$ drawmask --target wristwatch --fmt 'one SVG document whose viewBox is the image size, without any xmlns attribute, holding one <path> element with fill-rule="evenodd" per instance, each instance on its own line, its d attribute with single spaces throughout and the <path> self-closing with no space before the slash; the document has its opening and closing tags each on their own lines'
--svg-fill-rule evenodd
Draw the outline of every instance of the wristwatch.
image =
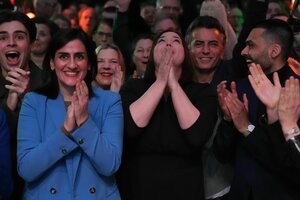
<svg viewBox="0 0 300 200">
<path fill-rule="evenodd" d="M 255 128 L 256 127 L 252 124 L 249 124 L 246 131 L 244 133 L 245 138 L 246 137 L 251 133 L 252 133 Z"/>
<path fill-rule="evenodd" d="M 296 133 L 300 131 L 299 128 L 300 127 L 295 127 L 285 133 L 284 134 L 285 137 L 287 137 Z"/>
</svg>

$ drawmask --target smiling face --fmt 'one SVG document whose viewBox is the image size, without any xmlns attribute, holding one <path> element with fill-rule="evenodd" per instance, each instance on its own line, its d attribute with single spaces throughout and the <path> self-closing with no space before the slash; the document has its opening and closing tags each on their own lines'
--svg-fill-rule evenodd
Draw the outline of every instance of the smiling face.
<svg viewBox="0 0 300 200">
<path fill-rule="evenodd" d="M 182 62 L 183 64 L 184 56 L 185 56 L 184 49 L 182 41 L 180 37 L 177 33 L 173 32 L 164 32 L 159 38 L 154 48 L 154 62 L 156 66 L 159 66 L 159 63 L 163 61 L 165 59 L 161 56 L 165 55 L 165 52 L 167 48 L 170 48 L 172 52 L 173 56 L 173 65 L 176 66 L 181 66 Z"/>
<path fill-rule="evenodd" d="M 112 82 L 112 79 L 115 72 L 116 67 L 121 64 L 120 63 L 118 53 L 117 51 L 111 48 L 107 48 L 109 49 L 101 49 L 97 55 L 97 60 L 98 72 L 96 77 L 96 81 L 99 86 L 104 89 L 109 89 Z"/>
<path fill-rule="evenodd" d="M 196 28 L 192 33 L 192 41 L 190 45 L 191 51 L 194 56 L 195 57 L 197 62 L 197 66 L 200 70 L 207 71 L 208 71 L 215 68 L 224 55 L 224 45 L 223 47 L 224 39 L 224 35 L 221 33 L 216 29 L 200 28 Z"/>
<path fill-rule="evenodd" d="M 36 24 L 37 30 L 37 34 L 36 39 L 32 46 L 31 51 L 32 53 L 37 54 L 45 54 L 49 45 L 51 38 L 50 30 L 48 26 L 44 24 Z"/>
<path fill-rule="evenodd" d="M 30 51 L 30 42 L 29 33 L 27 29 L 25 28 L 23 24 L 17 21 L 10 21 L 12 22 L 7 22 L 0 24 L 0 64 L 3 76 L 7 75 L 7 72 L 12 70 L 15 68 L 23 68 L 27 65 L 29 57 Z"/>
<path fill-rule="evenodd" d="M 72 91 L 75 87 L 76 83 L 84 79 L 87 73 L 89 66 L 88 57 L 87 52 L 83 43 L 80 40 L 76 39 L 69 42 L 64 46 L 56 51 L 54 58 L 55 59 L 51 59 L 50 64 L 52 70 L 55 70 L 57 77 L 59 85 L 60 91 Z"/>
<path fill-rule="evenodd" d="M 136 46 L 133 53 L 132 59 L 136 67 L 136 69 L 139 74 L 139 75 L 143 75 L 146 69 L 149 58 L 150 52 L 152 45 L 153 41 L 150 39 L 140 39 L 136 44 Z"/>
<path fill-rule="evenodd" d="M 254 28 L 250 33 L 246 41 L 246 46 L 242 51 L 241 53 L 245 58 L 248 65 L 249 67 L 251 62 L 258 64 L 260 64 L 263 70 L 266 72 L 270 71 L 272 66 L 270 54 L 271 46 L 262 35 L 265 31 L 264 29 L 260 28 Z"/>
</svg>

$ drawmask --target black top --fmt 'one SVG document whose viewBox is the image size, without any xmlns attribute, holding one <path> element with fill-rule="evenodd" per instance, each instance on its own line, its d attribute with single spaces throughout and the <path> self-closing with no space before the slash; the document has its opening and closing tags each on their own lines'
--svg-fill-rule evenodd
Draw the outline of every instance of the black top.
<svg viewBox="0 0 300 200">
<path fill-rule="evenodd" d="M 181 129 L 179 125 L 172 101 L 171 96 L 161 99 L 148 125 L 144 128 L 137 127 L 133 120 L 129 111 L 129 106 L 144 94 L 151 84 L 144 80 L 132 79 L 127 82 L 120 91 L 122 97 L 125 120 L 125 132 L 123 156 L 122 164 L 118 176 L 119 188 L 121 193 L 122 199 L 136 199 L 141 200 L 148 199 L 155 200 L 166 199 L 185 199 L 194 200 L 204 199 L 203 184 L 202 164 L 201 160 L 202 148 L 212 132 L 213 127 L 216 119 L 216 111 L 217 99 L 215 93 L 208 84 L 188 83 L 181 85 L 191 102 L 197 107 L 200 112 L 200 116 L 194 124 L 189 128 L 185 130 Z"/>
</svg>

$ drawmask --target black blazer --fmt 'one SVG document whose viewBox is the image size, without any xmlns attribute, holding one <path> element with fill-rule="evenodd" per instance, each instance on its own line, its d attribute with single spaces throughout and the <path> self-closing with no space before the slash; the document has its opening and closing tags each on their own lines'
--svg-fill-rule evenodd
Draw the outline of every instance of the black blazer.
<svg viewBox="0 0 300 200">
<path fill-rule="evenodd" d="M 285 175 L 280 172 L 287 169 L 280 168 L 278 161 L 275 156 L 273 151 L 272 144 L 269 139 L 265 126 L 262 122 L 262 117 L 265 112 L 265 107 L 256 96 L 252 88 L 248 79 L 244 79 L 237 83 L 237 90 L 240 100 L 245 92 L 247 95 L 249 106 L 249 121 L 257 127 L 254 130 L 249 136 L 245 137 L 235 129 L 232 123 L 222 121 L 218 129 L 218 132 L 214 142 L 215 152 L 220 161 L 225 162 L 230 161 L 234 163 L 235 169 L 235 177 L 230 190 L 229 199 L 234 200 L 242 200 L 247 199 L 263 200 L 267 199 L 278 200 L 300 199 L 300 192 L 296 189 L 295 185 L 290 183 Z M 289 66 L 286 65 L 278 71 L 278 73 L 281 83 L 284 84 L 284 81 L 291 76 L 296 76 Z M 272 80 L 272 74 L 267 76 Z"/>
</svg>

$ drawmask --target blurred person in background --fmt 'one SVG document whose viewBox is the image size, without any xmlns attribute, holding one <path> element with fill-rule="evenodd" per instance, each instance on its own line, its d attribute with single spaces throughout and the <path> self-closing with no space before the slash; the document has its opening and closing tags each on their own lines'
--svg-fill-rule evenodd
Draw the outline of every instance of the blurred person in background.
<svg viewBox="0 0 300 200">
<path fill-rule="evenodd" d="M 90 36 L 92 36 L 92 35 L 96 28 L 98 20 L 98 16 L 94 8 L 92 7 L 84 7 L 80 9 L 78 13 L 78 24 L 80 28 Z"/>
<path fill-rule="evenodd" d="M 61 14 L 57 14 L 53 15 L 50 19 L 52 21 L 61 29 L 64 29 L 71 28 L 71 23 L 70 21 L 65 15 Z"/>
<path fill-rule="evenodd" d="M 112 34 L 113 28 L 113 20 L 109 18 L 102 18 L 99 23 L 94 33 L 93 34 L 93 39 L 96 44 L 96 46 L 98 46 L 102 44 L 109 44 L 113 43 L 113 38 Z"/>
<path fill-rule="evenodd" d="M 41 17 L 37 17 L 33 19 L 34 24 L 35 23 L 37 30 L 36 38 L 34 42 L 31 47 L 30 59 L 34 62 L 34 64 L 40 68 L 41 69 L 43 69 L 43 64 L 44 58 L 48 49 L 48 47 L 54 34 L 59 30 L 59 27 L 53 22 L 45 18 Z"/>
<path fill-rule="evenodd" d="M 106 90 L 110 90 L 115 92 L 119 92 L 121 87 L 124 83 L 125 75 L 126 68 L 123 56 L 121 52 L 117 46 L 113 44 L 102 44 L 96 48 L 97 62 L 97 66 L 98 68 L 96 77 L 92 84 L 93 84 L 93 86 L 101 88 Z"/>
</svg>

